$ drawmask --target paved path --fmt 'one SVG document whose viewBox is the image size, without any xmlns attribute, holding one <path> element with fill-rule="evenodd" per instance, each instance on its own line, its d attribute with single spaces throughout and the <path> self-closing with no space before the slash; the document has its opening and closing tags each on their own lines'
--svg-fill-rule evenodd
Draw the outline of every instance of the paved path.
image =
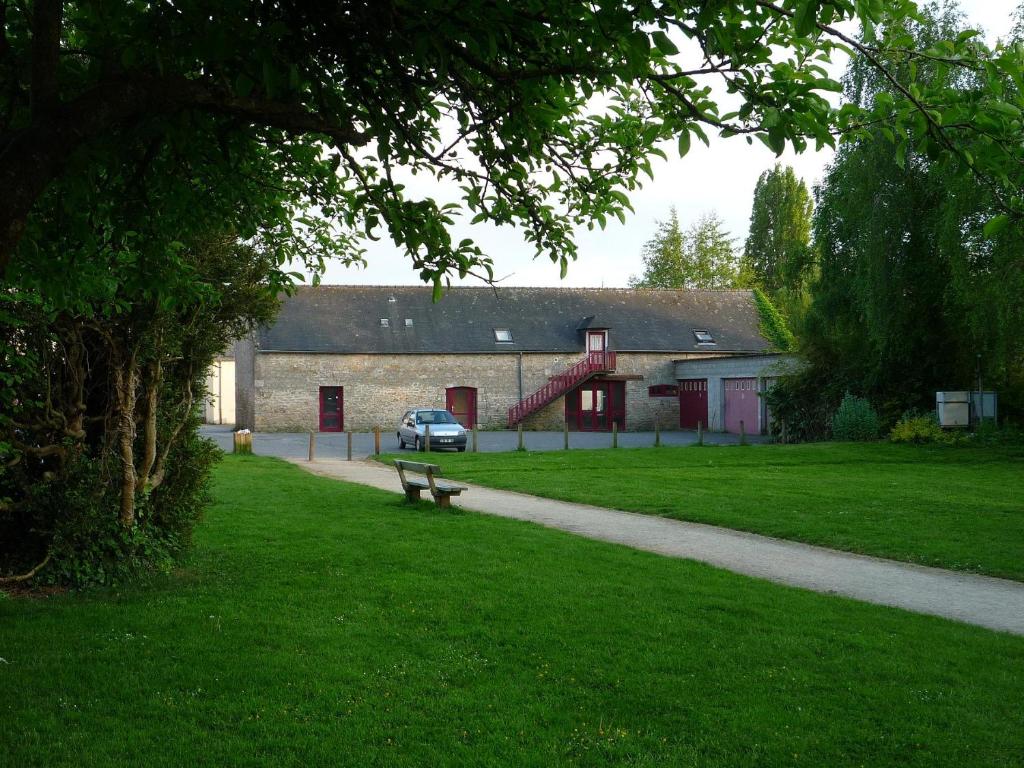
<svg viewBox="0 0 1024 768">
<path fill-rule="evenodd" d="M 255 454 L 291 459 L 305 459 L 308 455 L 308 433 L 256 433 L 253 437 L 253 449 Z M 505 452 L 517 450 L 517 433 L 514 429 L 478 432 L 478 448 L 480 452 Z M 317 457 L 323 459 L 344 459 L 347 451 L 347 439 L 345 433 L 317 433 Z M 562 450 L 564 437 L 562 431 L 525 431 L 524 438 L 526 449 L 533 451 Z M 611 433 L 572 432 L 570 436 L 570 448 L 575 449 L 601 449 L 611 447 Z M 231 452 L 233 427 L 229 425 L 203 425 L 200 430 L 202 435 L 211 439 L 223 450 Z M 618 445 L 623 448 L 649 447 L 654 445 L 654 432 L 623 432 L 618 434 Z M 666 446 L 692 445 L 698 439 L 694 431 L 672 430 L 661 432 L 661 443 Z M 373 434 L 368 432 L 353 433 L 353 457 L 363 459 L 373 453 Z M 705 433 L 705 442 L 709 444 L 736 444 L 740 441 L 737 435 L 718 433 Z M 390 430 L 382 434 L 382 452 L 395 452 L 399 450 L 395 432 Z M 753 444 L 768 442 L 769 438 L 762 436 L 748 436 L 747 440 Z"/>
<path fill-rule="evenodd" d="M 471 485 L 465 495 L 452 499 L 458 506 L 482 513 L 530 521 L 590 538 L 612 542 L 673 557 L 692 559 L 743 574 L 821 592 L 948 618 L 1024 636 L 1024 583 L 913 565 L 847 553 L 711 526 L 552 500 Z M 370 461 L 325 460 L 313 462 L 292 460 L 298 466 L 318 475 L 400 492 L 396 471 Z"/>
</svg>

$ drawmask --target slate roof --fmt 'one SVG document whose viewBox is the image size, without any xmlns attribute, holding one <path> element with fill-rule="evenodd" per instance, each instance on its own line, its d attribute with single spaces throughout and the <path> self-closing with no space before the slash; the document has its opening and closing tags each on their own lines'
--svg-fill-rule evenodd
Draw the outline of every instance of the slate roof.
<svg viewBox="0 0 1024 768">
<path fill-rule="evenodd" d="M 436 305 L 431 300 L 431 288 L 415 286 L 337 286 L 300 287 L 295 295 L 285 299 L 277 321 L 259 332 L 258 348 L 263 351 L 337 353 L 476 353 L 501 351 L 582 352 L 584 327 L 608 328 L 610 350 L 673 352 L 695 351 L 764 352 L 770 345 L 759 333 L 759 317 L 750 291 L 594 289 L 514 287 L 452 287 Z M 717 342 L 714 346 L 698 345 L 692 330 L 707 329 Z M 494 328 L 508 328 L 513 335 L 513 343 L 496 343 Z"/>
</svg>

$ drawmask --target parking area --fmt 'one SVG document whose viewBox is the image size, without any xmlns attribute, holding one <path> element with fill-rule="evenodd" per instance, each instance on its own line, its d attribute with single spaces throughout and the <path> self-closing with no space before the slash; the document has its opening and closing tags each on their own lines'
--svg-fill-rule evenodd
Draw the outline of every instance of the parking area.
<svg viewBox="0 0 1024 768">
<path fill-rule="evenodd" d="M 308 455 L 309 433 L 256 433 L 253 437 L 253 450 L 254 454 L 284 458 L 303 458 Z M 478 431 L 478 451 L 483 452 L 509 452 L 517 449 L 517 432 L 512 430 Z M 316 435 L 316 454 L 318 458 L 345 458 L 347 453 L 347 437 L 345 433 L 323 432 Z M 563 450 L 563 432 L 524 431 L 524 445 L 527 450 L 538 451 Z M 570 449 L 599 449 L 612 447 L 612 434 L 604 432 L 570 432 L 569 437 Z M 200 432 L 229 453 L 232 449 L 232 427 L 228 425 L 202 425 Z M 652 447 L 655 440 L 655 432 L 623 432 L 618 434 L 618 447 L 623 448 Z M 365 458 L 374 452 L 374 436 L 372 432 L 353 432 L 353 458 Z M 681 446 L 695 443 L 698 435 L 693 431 L 666 431 L 661 433 L 661 445 L 666 446 Z M 740 438 L 736 435 L 717 433 L 705 433 L 704 439 L 707 444 L 738 444 Z M 381 452 L 399 452 L 398 443 L 394 430 L 381 435 Z M 748 436 L 749 443 L 764 443 L 771 440 L 764 436 Z"/>
</svg>

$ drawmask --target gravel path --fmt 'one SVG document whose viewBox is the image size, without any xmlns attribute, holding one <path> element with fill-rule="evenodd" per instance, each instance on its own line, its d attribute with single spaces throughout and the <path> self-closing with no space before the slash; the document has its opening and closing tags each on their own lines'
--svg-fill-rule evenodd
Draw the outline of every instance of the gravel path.
<svg viewBox="0 0 1024 768">
<path fill-rule="evenodd" d="M 553 500 L 466 484 L 470 490 L 452 500 L 454 505 L 482 513 L 528 521 L 591 538 L 620 544 L 673 557 L 696 560 L 742 574 L 816 591 L 947 618 L 1024 636 L 1024 583 L 932 568 L 863 556 L 706 525 Z M 372 461 L 319 460 L 313 463 L 292 459 L 297 466 L 315 474 L 401 493 L 397 472 Z"/>
</svg>

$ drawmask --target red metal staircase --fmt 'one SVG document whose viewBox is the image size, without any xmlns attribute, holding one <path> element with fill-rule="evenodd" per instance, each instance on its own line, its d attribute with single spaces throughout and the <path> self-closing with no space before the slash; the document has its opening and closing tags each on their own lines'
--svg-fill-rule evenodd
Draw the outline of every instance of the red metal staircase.
<svg viewBox="0 0 1024 768">
<path fill-rule="evenodd" d="M 508 427 L 514 426 L 530 415 L 536 412 L 588 379 L 598 374 L 614 372 L 616 365 L 616 353 L 609 351 L 589 352 L 587 357 L 579 361 L 562 373 L 552 377 L 548 382 L 536 392 L 520 401 L 508 410 Z"/>
</svg>

